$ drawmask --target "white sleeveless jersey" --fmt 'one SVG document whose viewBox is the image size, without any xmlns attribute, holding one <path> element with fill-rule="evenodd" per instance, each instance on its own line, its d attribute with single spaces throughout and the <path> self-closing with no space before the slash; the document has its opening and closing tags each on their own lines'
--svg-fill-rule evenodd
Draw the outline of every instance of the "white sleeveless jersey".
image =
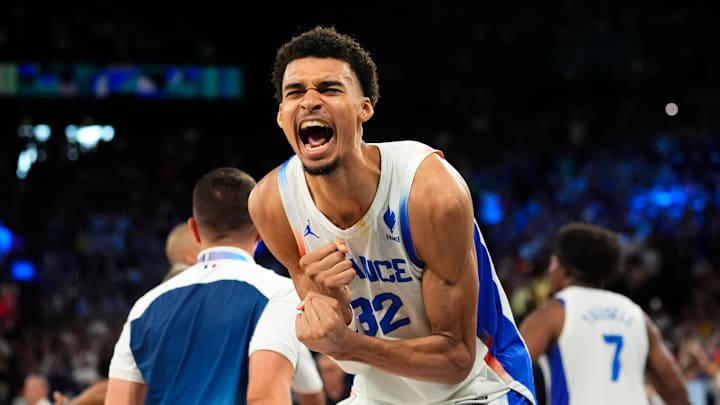
<svg viewBox="0 0 720 405">
<path fill-rule="evenodd" d="M 644 312 L 639 306 L 623 295 L 605 290 L 575 286 L 564 289 L 553 296 L 563 304 L 565 312 L 564 325 L 557 344 L 547 355 L 550 374 L 550 391 L 548 397 L 553 405 L 575 404 L 590 405 L 598 404 L 637 405 L 648 404 L 644 381 L 648 351 L 648 339 Z"/>
<path fill-rule="evenodd" d="M 380 149 L 381 163 L 380 179 L 375 197 L 366 214 L 350 228 L 340 229 L 327 219 L 315 206 L 306 183 L 301 162 L 295 155 L 284 163 L 278 174 L 280 192 L 285 211 L 302 255 L 339 238 L 344 239 L 349 250 L 348 255 L 357 274 L 349 287 L 352 294 L 352 306 L 355 318 L 351 324 L 357 332 L 384 339 L 401 339 L 427 336 L 432 332 L 425 313 L 421 287 L 424 266 L 415 253 L 407 213 L 408 196 L 417 167 L 428 155 L 440 152 L 416 141 L 399 141 L 375 144 Z M 460 399 L 495 399 L 512 389 L 535 402 L 530 357 L 516 326 L 505 294 L 500 284 L 476 223 L 475 244 L 478 251 L 478 271 L 480 286 L 477 354 L 474 369 L 462 383 L 453 385 L 424 382 L 401 377 L 370 367 L 350 367 L 352 362 L 339 362 L 348 373 L 355 374 L 354 390 L 363 404 L 421 404 L 452 403 Z"/>
</svg>

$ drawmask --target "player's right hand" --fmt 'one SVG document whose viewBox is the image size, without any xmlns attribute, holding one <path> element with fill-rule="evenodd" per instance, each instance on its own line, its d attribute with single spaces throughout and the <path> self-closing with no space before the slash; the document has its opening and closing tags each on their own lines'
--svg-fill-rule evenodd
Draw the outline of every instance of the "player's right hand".
<svg viewBox="0 0 720 405">
<path fill-rule="evenodd" d="M 299 264 L 302 269 L 304 274 L 313 284 L 317 292 L 339 299 L 341 304 L 346 305 L 349 303 L 349 293 L 345 287 L 353 280 L 356 274 L 351 262 L 346 256 L 348 250 L 344 240 L 337 240 L 321 247 L 307 254 L 300 259 Z"/>
<path fill-rule="evenodd" d="M 317 286 L 319 291 L 339 289 L 344 287 L 349 284 L 355 277 L 355 272 L 349 259 L 345 257 L 348 251 L 345 241 L 341 240 L 336 240 L 325 245 L 311 252 L 300 258 L 300 266 L 303 270 L 304 274 Z"/>
</svg>

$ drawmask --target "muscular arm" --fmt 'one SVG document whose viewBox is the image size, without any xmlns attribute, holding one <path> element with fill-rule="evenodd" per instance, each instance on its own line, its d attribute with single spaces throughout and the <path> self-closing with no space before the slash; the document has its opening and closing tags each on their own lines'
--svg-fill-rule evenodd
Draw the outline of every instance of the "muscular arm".
<svg viewBox="0 0 720 405">
<path fill-rule="evenodd" d="M 422 282 L 422 292 L 426 311 L 431 327 L 431 334 L 424 337 L 399 340 L 386 340 L 349 332 L 343 338 L 338 353 L 329 353 L 337 359 L 359 361 L 398 375 L 432 382 L 453 384 L 462 381 L 468 374 L 474 364 L 476 352 L 477 300 L 478 295 L 477 262 L 473 246 L 474 216 L 471 196 L 462 177 L 437 156 L 433 155 L 422 163 L 415 178 L 408 205 L 411 230 L 417 253 L 426 264 Z"/>
<path fill-rule="evenodd" d="M 689 405 L 690 403 L 681 372 L 675 360 L 663 342 L 661 334 L 651 319 L 646 316 L 646 321 L 649 344 L 647 367 L 651 382 L 663 400 L 669 405 Z"/>
<path fill-rule="evenodd" d="M 527 315 L 520 325 L 519 330 L 525 342 L 533 362 L 535 362 L 542 354 L 547 353 L 554 344 L 556 344 L 563 327 L 564 321 L 564 308 L 560 302 L 555 299 L 551 299 L 542 305 L 541 307 Z"/>
</svg>

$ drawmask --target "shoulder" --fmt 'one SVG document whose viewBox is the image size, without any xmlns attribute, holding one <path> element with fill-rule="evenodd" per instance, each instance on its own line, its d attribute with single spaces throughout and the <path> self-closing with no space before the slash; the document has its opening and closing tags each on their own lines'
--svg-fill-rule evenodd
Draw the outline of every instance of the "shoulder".
<svg viewBox="0 0 720 405">
<path fill-rule="evenodd" d="M 291 299 L 295 299 L 299 300 L 292 280 L 288 277 L 280 275 L 271 269 L 261 265 L 257 265 L 257 267 L 254 271 L 258 286 L 261 290 L 267 291 L 267 295 L 274 297 L 285 297 Z"/>
<path fill-rule="evenodd" d="M 263 176 L 252 189 L 248 199 L 248 209 L 255 222 L 258 218 L 262 219 L 261 214 L 272 212 L 275 207 L 280 203 L 278 184 L 278 172 L 282 166 L 278 166 L 270 172 Z"/>
<path fill-rule="evenodd" d="M 467 262 L 467 255 L 472 250 L 475 227 L 473 200 L 467 184 L 460 174 L 441 156 L 434 152 L 424 157 L 414 176 L 407 200 L 407 216 L 413 245 L 419 259 L 435 271 L 441 272 L 445 269 L 456 268 Z"/>
<path fill-rule="evenodd" d="M 278 182 L 278 172 L 281 170 L 282 166 L 278 166 L 263 176 L 259 179 L 251 192 L 251 198 L 264 195 L 275 190 L 276 190 Z"/>
<path fill-rule="evenodd" d="M 524 317 L 519 327 L 521 334 L 526 338 L 535 334 L 544 335 L 553 339 L 557 339 L 563 327 L 565 318 L 565 309 L 562 301 L 555 298 L 551 298 L 544 303 L 539 307 Z"/>
<path fill-rule="evenodd" d="M 128 321 L 131 321 L 135 319 L 140 318 L 157 299 L 167 292 L 173 289 L 169 283 L 163 282 L 148 291 L 137 299 L 130 309 L 128 317 Z"/>
<path fill-rule="evenodd" d="M 527 320 L 532 316 L 544 321 L 555 320 L 559 317 L 564 317 L 564 312 L 565 310 L 564 303 L 561 299 L 555 298 L 550 298 L 524 319 Z"/>
<path fill-rule="evenodd" d="M 451 210 L 458 209 L 467 214 L 468 210 L 472 211 L 472 197 L 468 186 L 462 175 L 441 155 L 434 152 L 425 157 L 419 166 L 413 181 L 410 196 L 411 203 L 422 210 L 433 211 L 440 209 Z"/>
</svg>

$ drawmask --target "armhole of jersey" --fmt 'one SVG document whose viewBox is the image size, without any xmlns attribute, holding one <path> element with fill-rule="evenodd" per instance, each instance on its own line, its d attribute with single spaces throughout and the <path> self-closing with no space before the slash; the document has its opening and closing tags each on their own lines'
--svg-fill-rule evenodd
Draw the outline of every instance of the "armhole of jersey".
<svg viewBox="0 0 720 405">
<path fill-rule="evenodd" d="M 286 217 L 290 225 L 291 231 L 294 237 L 295 241 L 300 257 L 306 256 L 307 250 L 302 235 L 298 233 L 293 223 L 290 210 L 294 203 L 290 201 L 292 192 L 288 178 L 289 175 L 288 168 L 293 158 L 293 156 L 284 162 L 278 171 L 277 175 L 279 191 Z"/>
<path fill-rule="evenodd" d="M 571 320 L 568 319 L 567 312 L 567 307 L 566 298 L 554 296 L 556 297 L 551 298 L 560 303 L 563 309 L 563 321 L 561 326 L 556 338 L 555 345 L 559 347 L 560 341 L 566 329 L 570 326 L 569 324 Z"/>
<path fill-rule="evenodd" d="M 425 268 L 425 263 L 419 257 L 415 249 L 410 228 L 408 210 L 408 203 L 410 191 L 420 164 L 426 159 L 433 154 L 437 154 L 443 159 L 442 151 L 427 147 L 426 153 L 418 155 L 415 161 L 411 160 L 403 170 L 411 171 L 412 175 L 407 177 L 401 175 L 401 178 L 410 178 L 402 185 L 402 189 L 399 213 L 400 217 L 401 234 L 404 242 L 404 246 L 407 253 L 414 265 L 420 268 Z"/>
</svg>

